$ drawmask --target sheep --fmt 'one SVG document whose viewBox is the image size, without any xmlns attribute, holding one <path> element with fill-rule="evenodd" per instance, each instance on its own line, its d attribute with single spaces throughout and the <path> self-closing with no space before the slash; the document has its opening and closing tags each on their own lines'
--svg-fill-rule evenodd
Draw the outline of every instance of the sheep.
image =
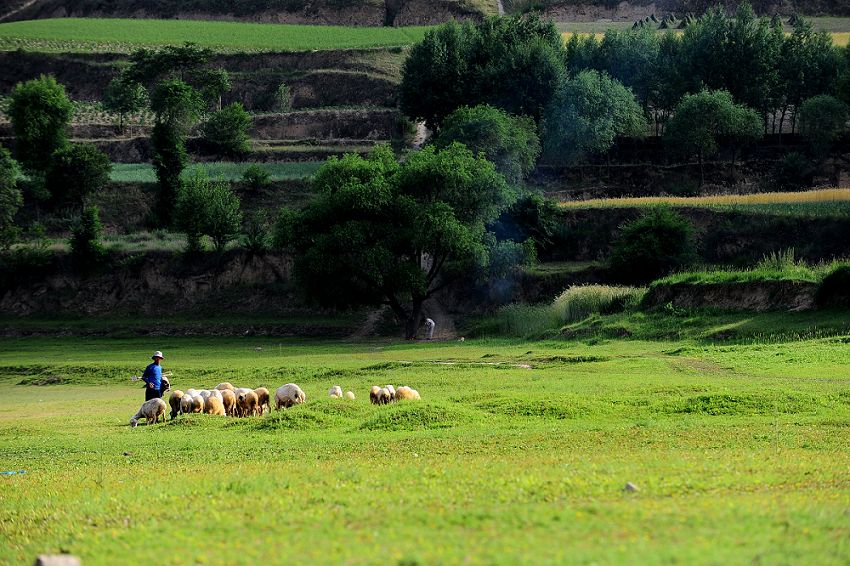
<svg viewBox="0 0 850 566">
<path fill-rule="evenodd" d="M 160 398 L 155 398 L 144 402 L 138 412 L 130 419 L 129 423 L 132 427 L 136 427 L 140 418 L 145 418 L 148 425 L 155 424 L 161 415 L 163 417 L 163 421 L 165 421 L 165 414 L 167 407 L 166 403 Z"/>
<path fill-rule="evenodd" d="M 215 388 L 217 390 L 228 390 L 233 391 L 234 387 L 231 383 L 227 382 L 223 382 L 218 384 Z"/>
<path fill-rule="evenodd" d="M 171 408 L 170 418 L 173 420 L 180 413 L 181 409 L 181 400 L 184 395 L 183 391 L 177 390 L 173 390 L 169 398 L 169 404 Z"/>
<path fill-rule="evenodd" d="M 205 401 L 200 395 L 195 395 L 197 396 L 192 396 L 192 401 L 193 405 L 192 406 L 191 413 L 201 413 L 204 407 Z"/>
<path fill-rule="evenodd" d="M 201 391 L 191 388 L 185 392 L 186 395 L 195 396 L 199 394 L 200 392 Z"/>
<path fill-rule="evenodd" d="M 275 394 L 276 408 L 278 411 L 281 407 L 288 408 L 294 405 L 304 403 L 306 400 L 306 396 L 303 391 L 298 385 L 291 383 L 282 386 L 277 389 Z"/>
<path fill-rule="evenodd" d="M 381 388 L 378 386 L 372 386 L 370 390 L 370 400 L 372 404 L 381 404 L 380 398 L 381 392 Z"/>
<path fill-rule="evenodd" d="M 385 388 L 389 391 L 390 395 L 390 400 L 395 402 L 396 398 L 396 391 L 393 385 L 386 385 Z"/>
<path fill-rule="evenodd" d="M 180 411 L 184 414 L 193 413 L 193 395 L 185 392 L 180 401 Z"/>
<path fill-rule="evenodd" d="M 329 389 L 328 393 L 330 398 L 340 398 L 344 395 L 343 394 L 341 387 L 337 385 L 334 385 L 333 387 Z"/>
<path fill-rule="evenodd" d="M 236 397 L 232 390 L 222 390 L 222 399 L 225 410 L 226 415 L 230 416 L 234 416 L 234 410 L 236 403 Z"/>
<path fill-rule="evenodd" d="M 347 391 L 345 394 L 345 398 L 349 400 L 355 400 L 355 393 L 354 395 L 353 391 Z"/>
<path fill-rule="evenodd" d="M 219 399 L 219 400 L 223 402 L 223 394 L 221 390 L 219 390 L 213 389 L 215 390 L 210 390 L 210 397 L 215 397 Z"/>
<path fill-rule="evenodd" d="M 239 408 L 239 412 L 240 416 L 254 416 L 258 408 L 258 399 L 257 394 L 253 391 L 249 391 L 246 393 L 242 393 L 237 396 L 237 405 Z"/>
<path fill-rule="evenodd" d="M 204 413 L 208 414 L 224 416 L 226 415 L 224 407 L 222 401 L 218 397 L 210 395 L 205 401 L 204 406 Z"/>
<path fill-rule="evenodd" d="M 265 387 L 260 387 L 254 390 L 254 392 L 257 396 L 258 400 L 258 408 L 260 416 L 264 413 L 264 407 L 268 407 L 269 412 L 271 412 L 270 401 L 270 395 L 269 390 Z"/>
<path fill-rule="evenodd" d="M 398 401 L 407 400 L 421 400 L 420 394 L 415 390 L 406 386 L 402 386 L 398 388 L 396 393 L 396 397 Z"/>
<path fill-rule="evenodd" d="M 206 390 L 201 390 L 198 395 L 205 401 L 206 401 L 206 399 L 210 397 L 212 391 L 204 389 Z"/>
<path fill-rule="evenodd" d="M 392 401 L 392 397 L 389 389 L 385 387 L 380 390 L 380 404 L 388 404 Z"/>
</svg>

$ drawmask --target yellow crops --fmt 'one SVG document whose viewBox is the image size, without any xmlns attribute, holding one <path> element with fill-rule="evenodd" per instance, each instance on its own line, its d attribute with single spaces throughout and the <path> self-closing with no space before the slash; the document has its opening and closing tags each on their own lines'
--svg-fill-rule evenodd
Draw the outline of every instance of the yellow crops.
<svg viewBox="0 0 850 566">
<path fill-rule="evenodd" d="M 781 192 L 740 195 L 721 195 L 694 197 L 644 197 L 601 199 L 594 199 L 575 201 L 570 201 L 559 203 L 562 208 L 577 208 L 638 207 L 665 204 L 677 206 L 745 205 L 774 204 L 846 202 L 850 200 L 850 188 L 832 188 L 800 192 Z"/>
</svg>

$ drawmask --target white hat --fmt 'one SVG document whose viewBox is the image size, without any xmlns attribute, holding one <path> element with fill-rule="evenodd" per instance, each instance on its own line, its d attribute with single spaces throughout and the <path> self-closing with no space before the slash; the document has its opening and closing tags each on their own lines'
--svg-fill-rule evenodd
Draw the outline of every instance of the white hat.
<svg viewBox="0 0 850 566">
<path fill-rule="evenodd" d="M 155 351 L 151 357 L 153 359 L 158 357 L 162 359 L 164 359 L 164 357 L 161 351 Z"/>
</svg>

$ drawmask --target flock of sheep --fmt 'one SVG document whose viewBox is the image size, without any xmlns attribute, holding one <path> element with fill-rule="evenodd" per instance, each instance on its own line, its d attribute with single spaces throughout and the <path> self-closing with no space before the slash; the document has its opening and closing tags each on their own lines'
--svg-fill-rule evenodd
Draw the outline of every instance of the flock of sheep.
<svg viewBox="0 0 850 566">
<path fill-rule="evenodd" d="M 223 382 L 211 390 L 203 390 L 189 389 L 185 392 L 175 389 L 169 397 L 168 404 L 161 398 L 151 399 L 142 404 L 141 408 L 130 420 L 129 424 L 135 428 L 141 419 L 145 419 L 148 425 L 157 423 L 161 417 L 165 422 L 165 413 L 170 405 L 171 411 L 170 415 L 172 420 L 179 414 L 201 413 L 225 416 L 245 417 L 264 414 L 266 408 L 271 411 L 269 390 L 263 386 L 255 389 L 245 388 L 236 388 L 228 382 Z M 405 400 L 420 400 L 419 392 L 403 385 L 396 390 L 392 384 L 384 387 L 373 386 L 370 391 L 370 400 L 372 404 L 380 405 Z M 298 385 L 291 383 L 278 387 L 275 393 L 275 401 L 276 409 L 286 408 L 306 402 L 306 395 Z M 330 398 L 344 398 L 354 401 L 355 395 L 351 390 L 343 394 L 341 386 L 335 385 L 328 392 Z"/>
</svg>

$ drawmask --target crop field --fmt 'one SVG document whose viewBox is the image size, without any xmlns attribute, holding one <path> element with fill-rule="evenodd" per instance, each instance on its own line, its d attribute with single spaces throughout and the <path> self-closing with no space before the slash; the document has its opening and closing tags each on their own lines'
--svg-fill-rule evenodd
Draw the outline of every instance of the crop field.
<svg viewBox="0 0 850 566">
<path fill-rule="evenodd" d="M 253 165 L 257 165 L 268 171 L 273 181 L 309 177 L 324 163 L 320 161 L 310 162 L 255 163 L 245 162 L 215 162 L 193 163 L 187 167 L 186 174 L 191 174 L 197 170 L 202 171 L 211 179 L 230 181 L 237 181 L 241 179 L 246 169 Z M 156 183 L 156 178 L 153 167 L 150 163 L 113 163 L 110 179 L 115 182 Z"/>
<path fill-rule="evenodd" d="M 11 49 L 82 50 L 92 49 L 122 52 L 134 47 L 178 44 L 193 42 L 205 47 L 247 51 L 293 51 L 345 49 L 402 46 L 415 43 L 423 37 L 429 27 L 358 27 L 244 23 L 213 21 L 123 19 L 100 19 L 62 18 L 13 22 L 0 24 L 0 49 Z"/>
<path fill-rule="evenodd" d="M 814 216 L 850 216 L 850 188 L 833 188 L 797 192 L 776 192 L 735 195 L 721 195 L 690 197 L 674 197 L 670 196 L 650 197 L 630 197 L 563 201 L 558 204 L 565 209 L 606 208 L 638 208 L 665 205 L 680 207 L 712 208 L 727 210 L 737 210 L 770 214 Z"/>
<path fill-rule="evenodd" d="M 86 565 L 125 563 L 214 564 L 298 563 L 397 564 L 713 563 L 844 564 L 850 555 L 848 449 L 850 418 L 850 335 L 805 340 L 714 342 L 701 339 L 546 341 L 473 340 L 435 343 L 297 341 L 266 338 L 5 338 L 0 347 L 0 470 L 27 472 L 0 476 L 0 546 L 3 564 L 30 564 L 37 553 L 65 551 L 79 555 Z M 306 404 L 264 416 L 241 419 L 186 414 L 169 423 L 131 428 L 126 424 L 143 399 L 142 390 L 128 378 L 140 372 L 154 348 L 163 349 L 174 388 L 211 387 L 225 379 L 243 387 L 298 382 L 308 395 Z M 387 383 L 413 385 L 423 401 L 370 406 L 368 387 Z M 783 314 L 770 322 L 815 327 L 822 323 L 811 314 Z M 327 388 L 337 384 L 358 394 L 355 401 L 328 399 Z M 721 320 L 725 328 L 752 325 L 754 317 Z M 685 317 L 669 324 L 689 327 L 692 321 Z M 623 491 L 629 481 L 638 491 Z"/>
</svg>

